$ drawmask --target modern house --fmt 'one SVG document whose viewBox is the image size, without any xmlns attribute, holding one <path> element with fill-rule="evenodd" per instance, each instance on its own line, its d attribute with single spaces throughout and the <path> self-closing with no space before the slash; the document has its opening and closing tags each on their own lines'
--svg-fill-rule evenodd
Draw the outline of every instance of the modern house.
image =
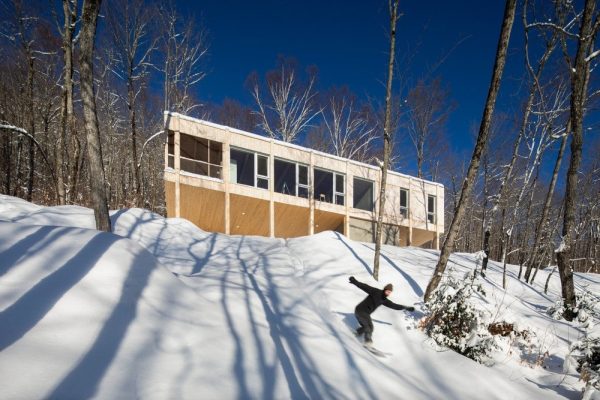
<svg viewBox="0 0 600 400">
<path fill-rule="evenodd" d="M 179 217 L 187 219 L 205 231 L 284 238 L 303 236 L 327 230 L 336 231 L 354 240 L 374 242 L 381 174 L 380 168 L 228 127 L 165 111 L 165 127 L 168 137 L 165 153 L 166 167 L 164 173 L 167 213 L 169 217 Z M 439 236 L 444 230 L 444 187 L 440 184 L 389 171 L 387 180 L 383 243 L 405 246 L 411 245 L 439 249 Z"/>
</svg>

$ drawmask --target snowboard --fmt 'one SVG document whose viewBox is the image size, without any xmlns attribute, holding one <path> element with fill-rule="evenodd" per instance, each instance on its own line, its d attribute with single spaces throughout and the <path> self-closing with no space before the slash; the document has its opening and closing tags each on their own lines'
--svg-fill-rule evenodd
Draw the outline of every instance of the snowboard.
<svg viewBox="0 0 600 400">
<path fill-rule="evenodd" d="M 363 347 L 369 351 L 371 353 L 376 356 L 383 358 L 385 358 L 392 355 L 391 353 L 384 352 L 374 347 L 372 346 L 374 345 L 363 344 Z"/>
</svg>

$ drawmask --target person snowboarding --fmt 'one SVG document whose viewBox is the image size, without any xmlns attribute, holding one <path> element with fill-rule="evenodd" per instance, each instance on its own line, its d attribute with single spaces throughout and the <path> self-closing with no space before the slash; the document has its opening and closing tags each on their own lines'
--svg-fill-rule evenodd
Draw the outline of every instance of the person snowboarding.
<svg viewBox="0 0 600 400">
<path fill-rule="evenodd" d="M 358 338 L 364 334 L 365 346 L 372 346 L 372 336 L 374 328 L 372 323 L 371 314 L 381 305 L 397 310 L 403 310 L 414 311 L 414 307 L 397 304 L 388 299 L 393 290 L 393 285 L 390 283 L 384 286 L 383 290 L 375 288 L 364 283 L 360 282 L 351 276 L 348 281 L 353 284 L 368 294 L 366 298 L 355 307 L 355 317 L 361 326 L 355 332 Z"/>
</svg>

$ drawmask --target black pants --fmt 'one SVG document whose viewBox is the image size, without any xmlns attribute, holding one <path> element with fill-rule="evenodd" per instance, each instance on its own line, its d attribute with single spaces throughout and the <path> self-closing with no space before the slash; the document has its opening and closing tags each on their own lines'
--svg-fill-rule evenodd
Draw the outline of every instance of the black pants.
<svg viewBox="0 0 600 400">
<path fill-rule="evenodd" d="M 357 333 L 364 333 L 365 341 L 372 341 L 372 334 L 374 329 L 372 321 L 370 314 L 358 309 L 355 309 L 355 316 L 359 323 L 360 327 Z"/>
</svg>

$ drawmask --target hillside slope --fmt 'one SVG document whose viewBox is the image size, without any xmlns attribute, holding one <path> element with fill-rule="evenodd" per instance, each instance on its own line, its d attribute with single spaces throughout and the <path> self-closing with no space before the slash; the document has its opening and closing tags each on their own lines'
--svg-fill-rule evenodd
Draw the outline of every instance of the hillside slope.
<svg viewBox="0 0 600 400">
<path fill-rule="evenodd" d="M 438 398 L 453 399 L 476 398 L 580 398 L 582 385 L 573 374 L 562 374 L 562 363 L 570 342 L 582 333 L 575 325 L 553 320 L 543 312 L 559 295 L 558 277 L 552 277 L 549 295 L 516 280 L 511 266 L 508 291 L 501 290 L 501 268 L 493 262 L 484 284 L 489 296 L 481 300 L 497 319 L 518 323 L 519 328 L 529 330 L 535 338 L 529 351 L 506 345 L 495 357 L 496 363 L 489 368 L 448 350 L 437 348 L 416 326 L 423 310 L 422 295 L 437 259 L 435 251 L 412 248 L 384 247 L 380 284 L 370 278 L 374 245 L 355 242 L 333 232 L 287 240 L 205 233 L 183 219 L 166 219 L 142 209 L 113 211 L 113 235 L 92 230 L 92 211 L 76 207 L 39 207 L 12 197 L 0 197 L 0 230 L 0 388 L 8 399 L 53 398 L 203 398 L 210 399 L 243 398 Z M 347 281 L 350 275 L 375 287 L 391 281 L 396 288 L 390 299 L 401 304 L 417 304 L 414 314 L 380 307 L 374 314 L 376 346 L 392 355 L 381 359 L 365 351 L 350 330 L 356 326 L 352 309 L 365 294 Z M 470 254 L 453 254 L 450 263 L 456 275 L 474 269 L 477 260 Z M 596 275 L 577 276 L 577 283 L 597 292 L 600 282 Z M 546 280 L 542 270 L 538 282 Z"/>
</svg>

